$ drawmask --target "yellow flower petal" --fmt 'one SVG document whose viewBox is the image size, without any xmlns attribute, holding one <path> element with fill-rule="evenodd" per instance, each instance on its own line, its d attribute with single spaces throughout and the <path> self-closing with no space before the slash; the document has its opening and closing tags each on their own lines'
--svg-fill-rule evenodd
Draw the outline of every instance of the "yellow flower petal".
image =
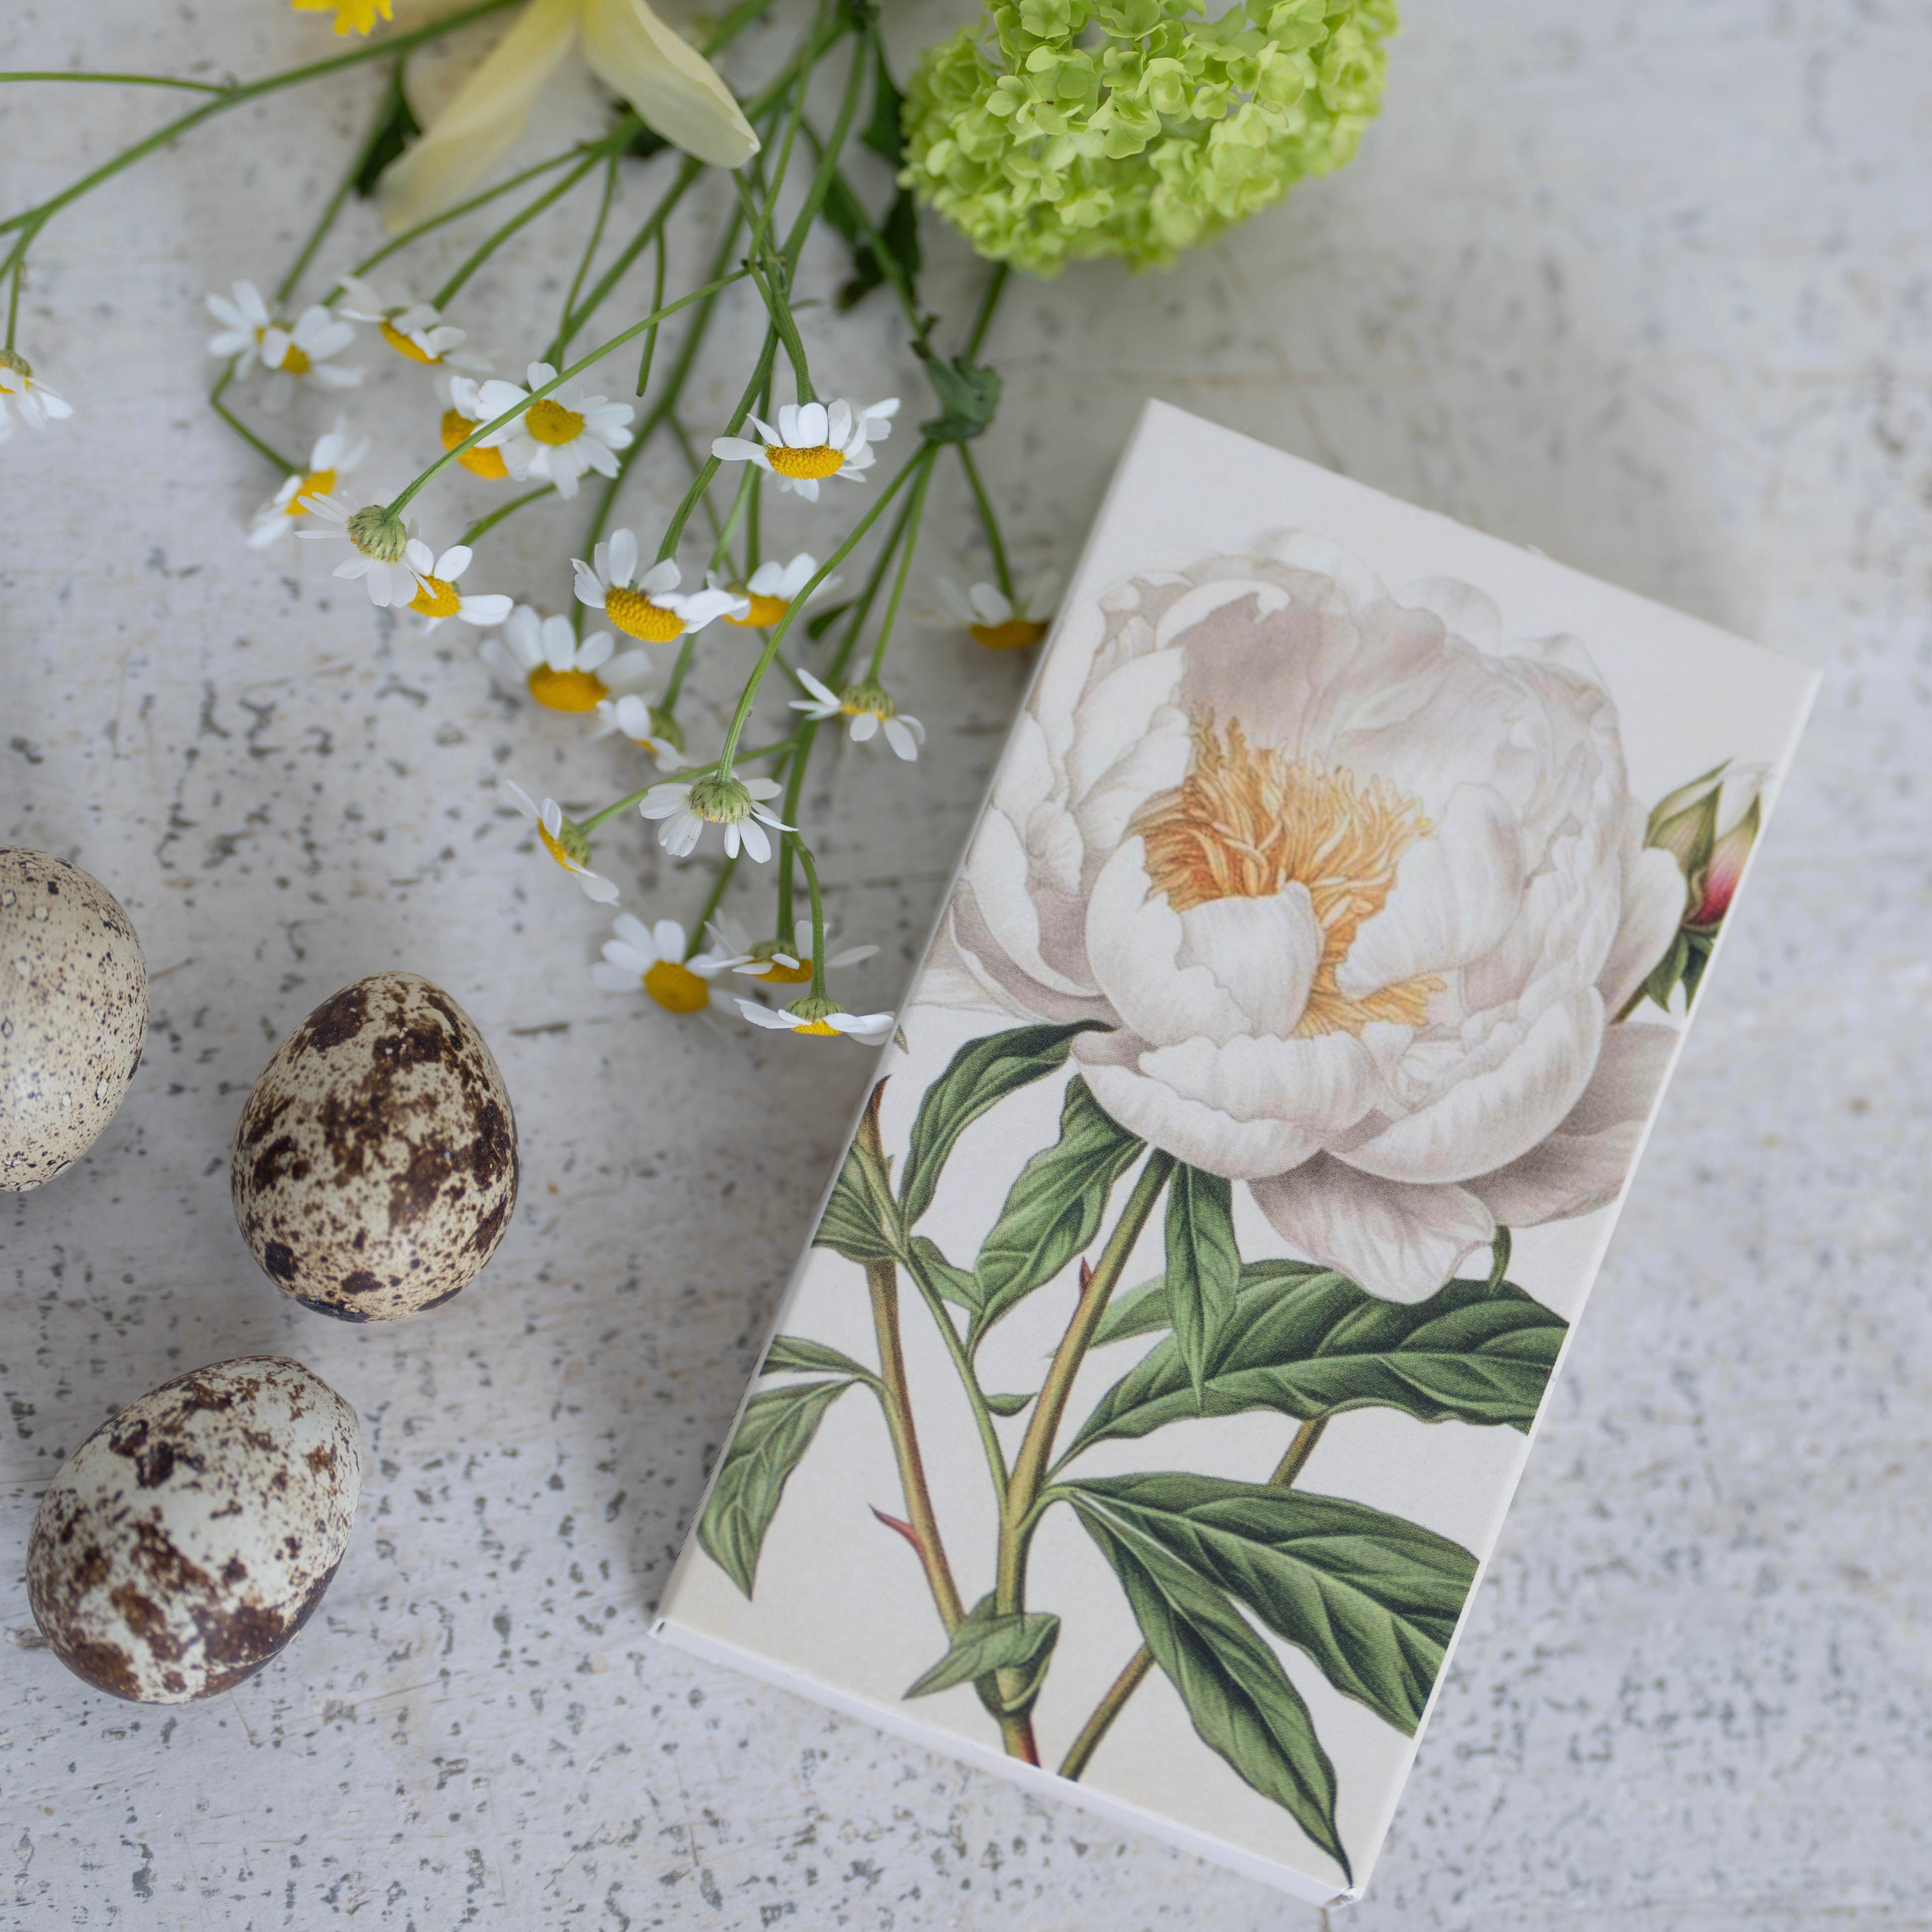
<svg viewBox="0 0 1932 1932">
<path fill-rule="evenodd" d="M 584 0 L 583 23 L 586 56 L 593 72 L 608 86 L 628 100 L 648 126 L 687 154 L 709 165 L 734 168 L 759 150 L 760 142 L 734 96 L 707 60 L 656 16 L 644 0 Z"/>
<path fill-rule="evenodd" d="M 415 143 L 382 177 L 379 194 L 388 231 L 394 233 L 454 204 L 488 167 L 513 145 L 523 130 L 530 106 L 572 45 L 586 0 L 532 0 L 506 35 Z"/>
</svg>

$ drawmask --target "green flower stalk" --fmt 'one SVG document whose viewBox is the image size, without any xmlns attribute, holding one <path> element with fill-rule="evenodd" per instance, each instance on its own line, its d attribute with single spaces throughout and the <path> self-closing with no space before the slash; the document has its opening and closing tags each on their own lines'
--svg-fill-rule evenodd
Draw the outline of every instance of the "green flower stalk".
<svg viewBox="0 0 1932 1932">
<path fill-rule="evenodd" d="M 1299 178 L 1328 173 L 1350 160 L 1382 96 L 1385 40 L 1396 28 L 1394 0 L 1242 0 L 1217 20 L 1204 20 L 1196 0 L 991 0 L 981 27 L 968 29 L 922 56 L 910 80 L 905 116 L 908 164 L 902 178 L 987 257 L 1049 276 L 1071 260 L 1118 255 L 1136 268 L 1161 265 L 1280 199 Z"/>
</svg>

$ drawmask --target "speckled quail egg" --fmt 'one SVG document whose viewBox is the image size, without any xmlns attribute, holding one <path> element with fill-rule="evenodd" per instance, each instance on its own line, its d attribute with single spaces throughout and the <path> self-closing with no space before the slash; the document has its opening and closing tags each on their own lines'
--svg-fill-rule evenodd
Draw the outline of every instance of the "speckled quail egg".
<svg viewBox="0 0 1932 1932">
<path fill-rule="evenodd" d="M 39 1628 L 62 1662 L 94 1687 L 133 1701 L 172 1703 L 212 1696 L 250 1676 L 281 1650 L 314 1610 L 342 1559 L 362 1484 L 359 1426 L 351 1406 L 301 1363 L 278 1357 L 250 1357 L 212 1364 L 173 1378 L 130 1403 L 84 1441 L 62 1467 L 38 1508 L 27 1552 L 29 1602 Z"/>
<path fill-rule="evenodd" d="M 307 1307 L 349 1321 L 397 1318 L 448 1300 L 477 1276 L 503 1238 L 514 1208 L 519 1172 L 512 1107 L 495 1060 L 473 1023 L 446 992 L 412 973 L 390 970 L 355 982 L 322 1004 L 279 1047 L 252 1089 L 236 1129 L 230 1179 L 237 1220 L 258 1262 L 280 1287 Z"/>
<path fill-rule="evenodd" d="M 148 982 L 144 960 L 131 921 L 110 892 L 87 873 L 55 855 L 26 848 L 0 847 L 0 1190 L 27 1191 L 57 1174 L 92 1145 L 121 1105 L 140 1056 L 148 1022 Z"/>
</svg>

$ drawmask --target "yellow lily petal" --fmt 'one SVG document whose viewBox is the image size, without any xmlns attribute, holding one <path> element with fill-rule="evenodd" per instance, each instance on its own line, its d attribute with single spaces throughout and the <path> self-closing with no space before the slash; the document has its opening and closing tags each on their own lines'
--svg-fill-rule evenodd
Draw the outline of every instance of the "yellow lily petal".
<svg viewBox="0 0 1932 1932">
<path fill-rule="evenodd" d="M 760 142 L 729 89 L 706 60 L 665 24 L 640 0 L 585 0 L 583 26 L 586 59 L 596 76 L 629 101 L 649 127 L 686 153 L 708 165 L 735 168 L 759 149 Z"/>
<path fill-rule="evenodd" d="M 379 194 L 386 228 L 392 234 L 454 204 L 490 164 L 515 143 L 536 97 L 570 49 L 585 0 L 532 0 L 515 23 L 417 141 L 382 177 Z"/>
</svg>

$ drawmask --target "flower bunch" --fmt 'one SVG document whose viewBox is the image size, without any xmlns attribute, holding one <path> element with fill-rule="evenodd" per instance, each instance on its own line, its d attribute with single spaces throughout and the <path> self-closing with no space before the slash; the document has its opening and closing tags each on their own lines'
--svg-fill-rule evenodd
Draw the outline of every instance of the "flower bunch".
<svg viewBox="0 0 1932 1932">
<path fill-rule="evenodd" d="M 742 100 L 714 63 L 779 0 L 729 9 L 694 44 L 638 0 L 474 0 L 454 10 L 417 0 L 289 0 L 299 15 L 326 14 L 344 51 L 248 82 L 74 72 L 20 79 L 188 89 L 201 102 L 58 194 L 0 220 L 8 327 L 0 356 L 0 436 L 72 414 L 14 346 L 30 250 L 60 210 L 216 113 L 364 64 L 386 70 L 366 134 L 314 227 L 278 280 L 237 278 L 207 298 L 214 413 L 273 470 L 244 539 L 264 551 L 290 534 L 336 545 L 334 572 L 421 634 L 452 620 L 484 632 L 480 668 L 540 710 L 643 760 L 637 784 L 592 809 L 506 787 L 504 814 L 596 904 L 626 897 L 595 848 L 614 820 L 636 812 L 676 869 L 709 876 L 694 908 L 621 912 L 593 981 L 681 1015 L 716 1014 L 815 1038 L 884 1038 L 892 1014 L 849 1012 L 826 992 L 826 970 L 860 965 L 876 947 L 830 949 L 805 788 L 825 726 L 910 780 L 928 740 L 895 690 L 906 601 L 937 474 L 956 464 L 992 568 L 963 591 L 941 578 L 938 599 L 964 638 L 1000 650 L 1039 644 L 1052 614 L 1047 581 L 1020 585 L 973 446 L 997 418 L 1000 379 L 982 357 L 1012 264 L 1046 272 L 1081 253 L 1159 261 L 1346 157 L 1378 96 L 1388 0 L 1250 0 L 1210 24 L 1180 0 L 1024 0 L 922 58 L 908 103 L 890 71 L 873 8 L 842 0 L 799 8 L 791 49 Z M 840 308 L 878 290 L 898 304 L 938 407 L 908 433 L 898 398 L 826 382 L 827 310 L 795 292 L 831 249 L 850 256 Z M 364 349 L 410 367 L 441 454 L 398 490 L 373 496 L 361 482 L 390 460 L 344 406 L 364 381 Z M 465 296 L 472 277 L 526 228 L 554 236 L 575 209 L 582 222 L 575 270 L 541 334 Z M 996 263 L 974 314 L 951 327 L 923 302 L 914 185 Z M 490 176 L 555 74 L 578 58 L 610 93 L 608 126 L 514 172 Z M 469 22 L 501 15 L 501 36 L 425 127 L 408 98 L 408 56 Z M 505 520 L 544 502 L 580 519 L 538 580 L 515 584 L 482 544 Z M 647 451 L 690 482 L 660 529 L 617 514 L 632 469 Z M 712 168 L 734 172 L 699 263 L 674 279 L 670 224 L 689 227 L 694 188 Z M 701 653 L 739 686 L 717 741 L 700 744 L 687 700 Z M 438 286 L 409 279 L 404 251 L 460 221 L 470 251 Z M 380 212 L 387 238 L 356 260 L 329 260 L 338 218 L 361 198 Z M 418 526 L 417 497 L 464 477 L 500 498 L 464 529 L 440 505 Z M 714 321 L 748 313 L 763 325 L 757 352 L 716 380 Z M 291 448 L 272 418 L 307 398 L 326 409 Z M 724 901 L 754 875 L 770 888 L 755 914 Z M 646 206 L 627 235 L 616 213 L 641 184 Z M 694 395 L 736 393 L 734 404 L 699 412 Z"/>
</svg>

